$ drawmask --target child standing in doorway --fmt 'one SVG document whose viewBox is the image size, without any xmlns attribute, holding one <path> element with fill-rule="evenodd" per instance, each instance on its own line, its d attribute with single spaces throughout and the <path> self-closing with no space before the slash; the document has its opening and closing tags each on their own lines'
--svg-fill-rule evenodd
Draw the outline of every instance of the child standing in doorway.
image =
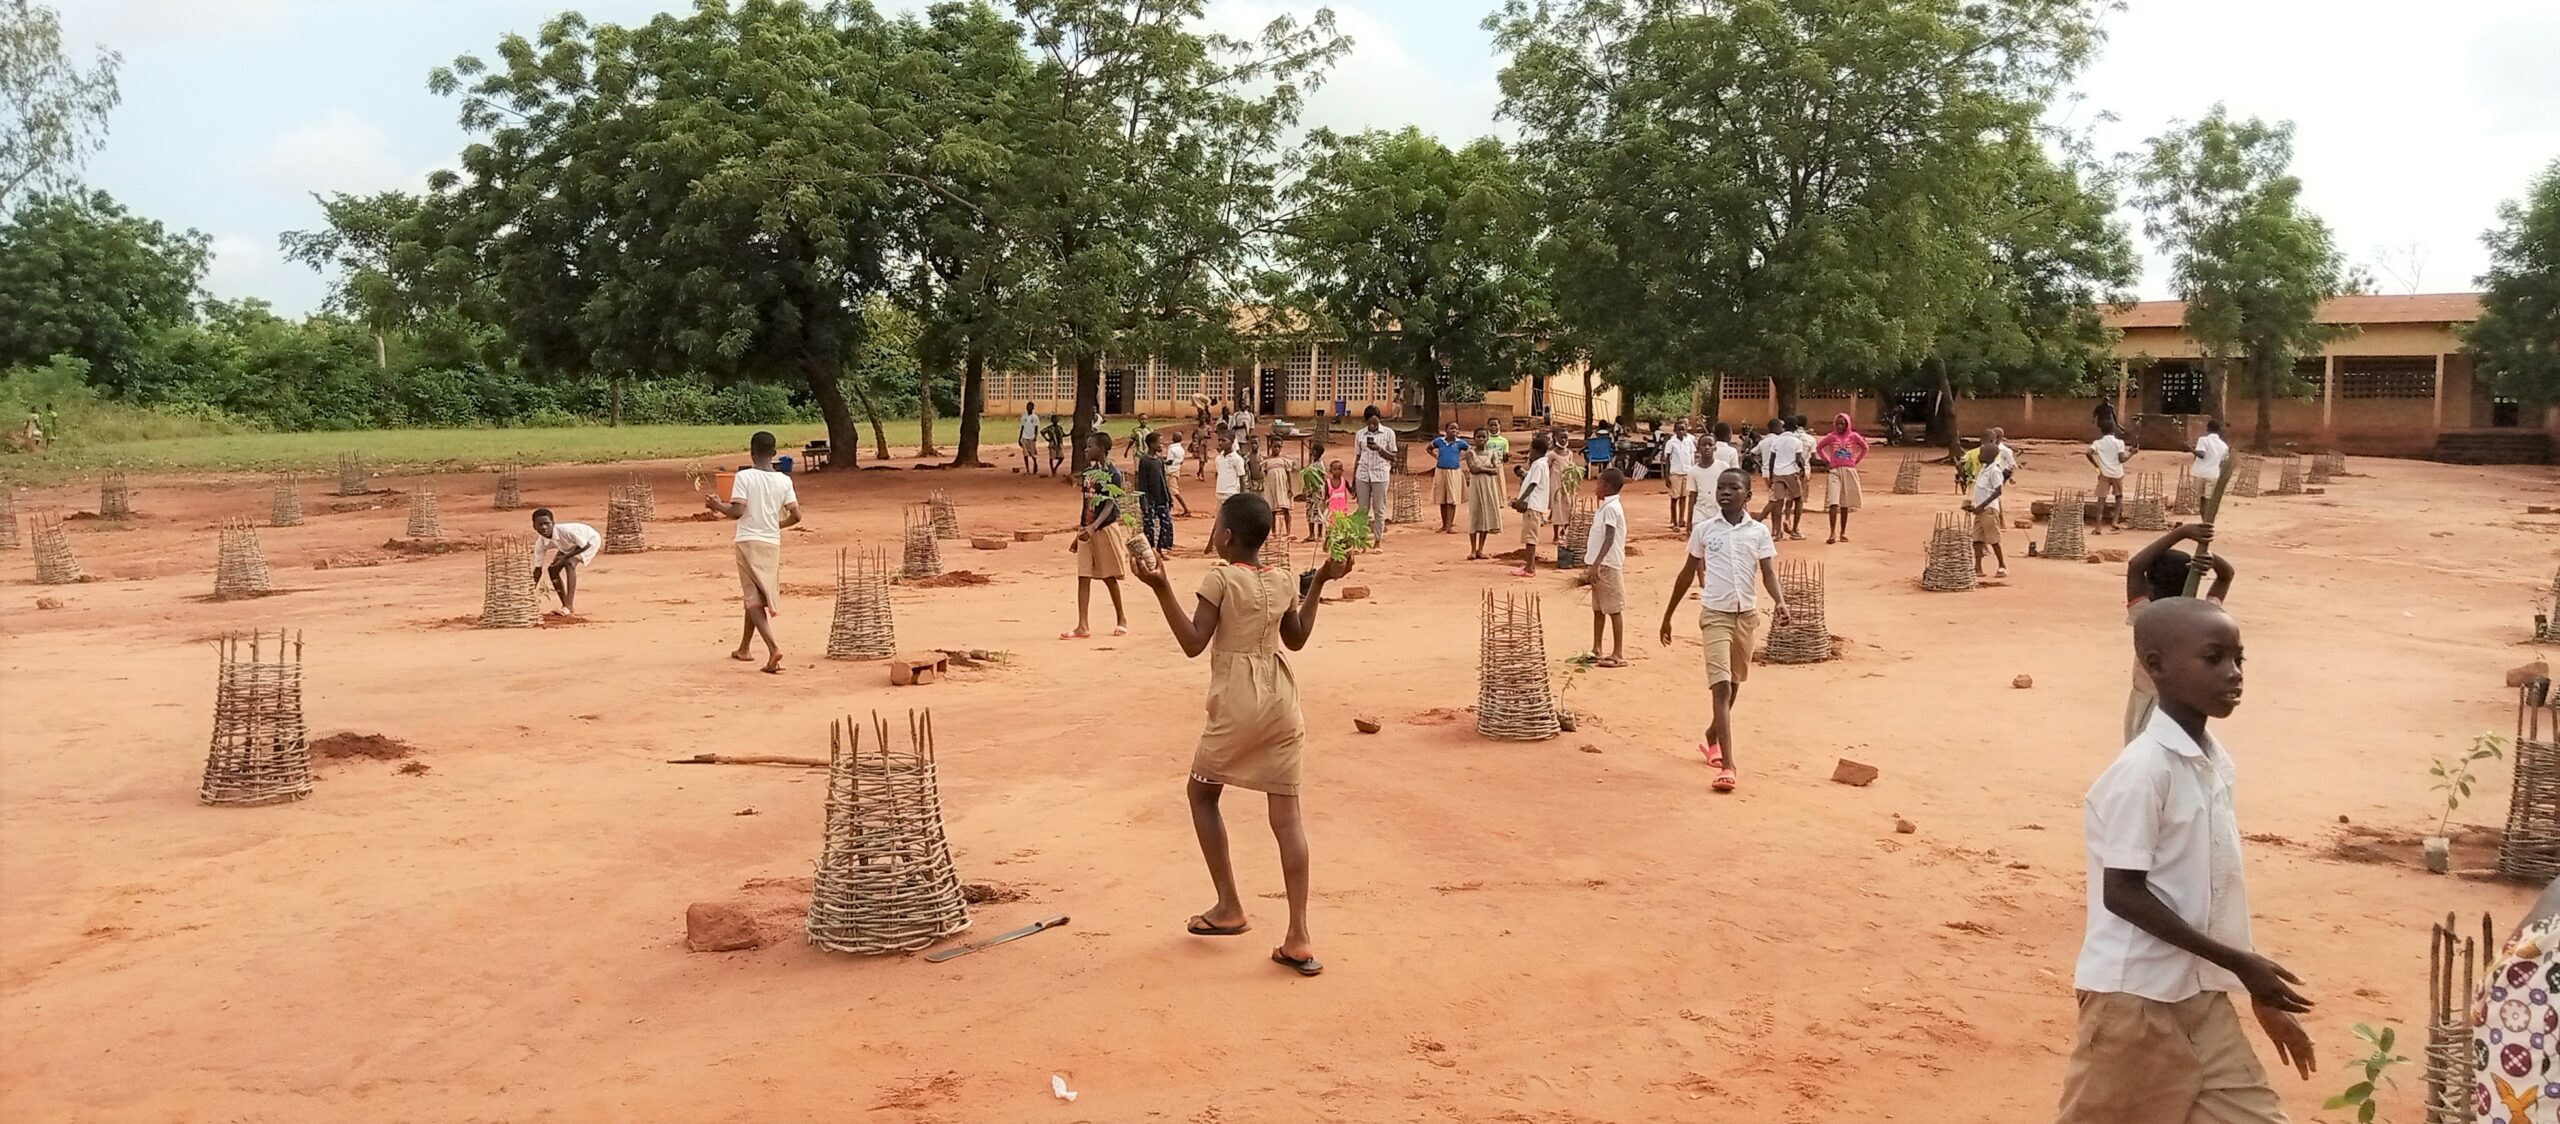
<svg viewBox="0 0 2560 1124">
<path fill-rule="evenodd" d="M 1589 654 L 1598 667 L 1623 668 L 1623 614 L 1625 607 L 1626 520 L 1620 498 L 1625 482 L 1624 471 L 1614 466 L 1602 469 L 1598 475 L 1599 504 L 1594 512 L 1588 544 L 1593 616 L 1593 644 Z M 1601 655 L 1604 626 L 1611 642 L 1606 655 Z"/>
<path fill-rule="evenodd" d="M 1187 658 L 1211 652 L 1211 679 L 1206 724 L 1197 745 L 1186 788 L 1198 842 L 1216 894 L 1215 904 L 1189 919 L 1185 930 L 1198 937 L 1242 935 L 1251 928 L 1236 882 L 1219 799 L 1228 785 L 1263 792 L 1279 848 L 1289 914 L 1288 929 L 1270 959 L 1306 978 L 1322 973 L 1306 917 L 1310 895 L 1309 848 L 1299 804 L 1305 727 L 1297 683 L 1283 651 L 1300 651 L 1311 636 L 1325 584 L 1352 572 L 1349 558 L 1327 558 L 1302 596 L 1296 575 L 1258 564 L 1258 555 L 1273 526 L 1270 506 L 1262 497 L 1245 492 L 1223 501 L 1211 532 L 1211 550 L 1227 564 L 1207 570 L 1189 613 L 1178 603 L 1162 561 L 1140 558 L 1135 575 L 1155 593 L 1170 630 Z"/>
<path fill-rule="evenodd" d="M 1755 575 L 1770 593 L 1774 623 L 1785 624 L 1790 616 L 1772 564 L 1776 556 L 1774 533 L 1746 513 L 1745 473 L 1738 468 L 1727 470 L 1715 483 L 1716 516 L 1696 521 L 1660 627 L 1659 642 L 1667 647 L 1672 641 L 1672 617 L 1694 580 L 1699 587 L 1700 627 L 1713 710 L 1700 747 L 1709 767 L 1718 770 L 1711 787 L 1720 792 L 1731 792 L 1739 785 L 1730 716 L 1742 682 L 1747 678 L 1757 621 L 1758 590 L 1753 584 Z"/>
</svg>

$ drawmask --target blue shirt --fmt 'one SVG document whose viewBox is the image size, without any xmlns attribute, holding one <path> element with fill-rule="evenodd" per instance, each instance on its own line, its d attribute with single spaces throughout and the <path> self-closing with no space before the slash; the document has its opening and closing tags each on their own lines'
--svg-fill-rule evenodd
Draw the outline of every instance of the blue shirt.
<svg viewBox="0 0 2560 1124">
<path fill-rule="evenodd" d="M 1598 433 L 1586 440 L 1586 458 L 1592 463 L 1597 464 L 1607 462 L 1613 458 L 1614 448 L 1613 438 L 1606 433 Z"/>
<path fill-rule="evenodd" d="M 1453 439 L 1444 435 L 1433 439 L 1430 446 L 1436 457 L 1436 466 L 1440 469 L 1457 469 L 1462 467 L 1464 455 L 1468 449 L 1468 443 L 1462 439 Z"/>
</svg>

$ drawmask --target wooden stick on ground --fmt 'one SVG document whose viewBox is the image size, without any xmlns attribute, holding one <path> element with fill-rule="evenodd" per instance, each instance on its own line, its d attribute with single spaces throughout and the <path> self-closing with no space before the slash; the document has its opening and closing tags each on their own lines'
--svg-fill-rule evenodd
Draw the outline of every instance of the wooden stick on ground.
<svg viewBox="0 0 2560 1124">
<path fill-rule="evenodd" d="M 774 765 L 819 768 L 824 768 L 829 764 L 825 759 L 783 755 L 732 755 L 713 753 L 704 753 L 684 758 L 670 759 L 665 763 L 678 764 L 756 765 Z"/>
</svg>

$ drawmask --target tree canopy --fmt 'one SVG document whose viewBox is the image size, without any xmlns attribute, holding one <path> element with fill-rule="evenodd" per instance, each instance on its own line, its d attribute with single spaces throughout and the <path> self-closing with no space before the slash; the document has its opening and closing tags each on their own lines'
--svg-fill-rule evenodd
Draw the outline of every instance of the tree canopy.
<svg viewBox="0 0 2560 1124">
<path fill-rule="evenodd" d="M 2173 284 L 2185 305 L 2185 326 L 2211 356 L 2241 362 L 2259 406 L 2252 445 L 2262 451 L 2269 447 L 2273 398 L 2291 382 L 2294 357 L 2319 347 L 2331 334 L 2316 318 L 2320 305 L 2347 283 L 2344 265 L 2327 224 L 2300 204 L 2301 182 L 2290 172 L 2292 125 L 2233 119 L 2219 103 L 2204 118 L 2153 137 L 2136 174 L 2148 233 L 2170 250 Z"/>
<path fill-rule="evenodd" d="M 1283 226 L 1277 248 L 1286 271 L 1279 283 L 1283 305 L 1312 317 L 1313 324 L 1339 331 L 1367 365 L 1422 388 L 1425 428 L 1437 429 L 1443 390 L 1469 396 L 1510 384 L 1534 358 L 1550 319 L 1535 203 L 1500 142 L 1485 138 L 1456 151 L 1414 129 L 1343 136 L 1319 133 L 1310 167 L 1290 192 L 1297 209 Z"/>
<path fill-rule="evenodd" d="M 2528 184 L 2525 198 L 2501 203 L 2497 225 L 2482 235 L 2491 255 L 2490 269 L 2476 280 L 2484 288 L 2481 317 L 2469 330 L 2466 341 L 2479 357 L 2479 369 L 2493 392 L 2536 403 L 2560 402 L 2560 160 L 2555 160 Z"/>
<path fill-rule="evenodd" d="M 1799 382 L 1824 371 L 1890 369 L 1927 355 L 1969 294 L 1979 256 L 1961 205 L 2005 155 L 1995 140 L 2031 127 L 2059 84 L 2082 64 L 2097 36 L 2094 0 L 1510 0 L 1486 23 L 1511 59 L 1501 75 L 1504 113 L 1520 121 L 1532 178 L 1547 188 L 1558 310 L 1614 381 L 1642 390 L 1717 373 L 1766 374 L 1776 382 L 1781 412 L 1790 412 Z"/>
<path fill-rule="evenodd" d="M 0 205 L 8 205 L 27 187 L 66 192 L 88 155 L 104 144 L 107 117 L 121 100 L 117 78 L 122 56 L 101 46 L 84 70 L 63 51 L 59 15 L 53 8 L 21 0 L 0 0 Z"/>
<path fill-rule="evenodd" d="M 91 381 L 117 392 L 132 389 L 148 368 L 153 338 L 163 327 L 193 321 L 207 262 L 208 237 L 194 230 L 172 231 L 159 222 L 132 215 L 103 191 L 77 195 L 30 194 L 0 225 L 0 367 L 41 363 L 60 353 L 87 362 Z"/>
</svg>

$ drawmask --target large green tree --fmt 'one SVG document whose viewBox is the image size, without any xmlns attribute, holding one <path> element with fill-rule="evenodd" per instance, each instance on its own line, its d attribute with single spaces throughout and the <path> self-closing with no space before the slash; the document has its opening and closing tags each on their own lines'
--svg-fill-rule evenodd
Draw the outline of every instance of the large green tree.
<svg viewBox="0 0 2560 1124">
<path fill-rule="evenodd" d="M 461 153 L 462 176 L 435 183 L 451 216 L 440 236 L 468 249 L 485 271 L 504 325 L 536 366 L 578 373 L 690 368 L 724 378 L 796 376 L 818 405 L 836 447 L 851 450 L 859 439 L 840 379 L 863 334 L 862 300 L 886 289 L 890 153 L 906 132 L 904 92 L 892 78 L 893 30 L 868 4 L 703 0 L 689 16 L 662 15 L 640 28 L 590 23 L 573 12 L 550 21 L 533 41 L 512 34 L 499 44 L 495 66 L 468 55 L 431 76 L 431 89 L 461 96 L 461 124 L 479 137 Z"/>
<path fill-rule="evenodd" d="M 1964 200 L 1999 159 L 1997 139 L 2030 125 L 2088 54 L 2096 37 L 2097 0 L 1510 0 L 1486 23 L 1510 58 L 1501 76 L 1504 113 L 1519 121 L 1533 180 L 1548 189 L 1558 310 L 1613 380 L 1640 392 L 1714 373 L 1763 374 L 1774 379 L 1781 412 L 1792 412 L 1799 383 L 1822 372 L 1885 369 L 1915 361 L 1933 345 L 1965 297 L 1977 243 L 1964 231 Z"/>
<path fill-rule="evenodd" d="M 104 143 L 107 117 L 121 100 L 117 78 L 121 55 L 100 46 L 86 69 L 63 52 L 59 15 L 53 8 L 23 0 L 0 0 L 0 205 L 8 205 L 26 188 L 66 191 L 86 157 Z"/>
<path fill-rule="evenodd" d="M 1054 354 L 1075 373 L 1075 464 L 1086 463 L 1091 422 L 1101 405 L 1103 355 L 1187 355 L 1230 345 L 1236 307 L 1247 294 L 1248 270 L 1273 228 L 1288 151 L 1282 145 L 1308 89 L 1349 46 L 1324 8 L 1303 26 L 1287 16 L 1273 20 L 1252 42 L 1202 31 L 1203 0 L 1014 0 L 1015 14 L 1027 30 L 1034 63 L 996 216 L 1033 255 L 1016 309 L 1028 349 Z"/>
<path fill-rule="evenodd" d="M 1311 165 L 1290 192 L 1297 209 L 1283 226 L 1278 253 L 1290 271 L 1284 302 L 1341 333 L 1367 364 L 1421 388 L 1424 426 L 1436 431 L 1443 391 L 1464 395 L 1509 385 L 1533 359 L 1549 317 L 1536 204 L 1500 142 L 1485 138 L 1456 151 L 1413 128 L 1339 136 L 1319 132 Z"/>
<path fill-rule="evenodd" d="M 420 311 L 417 296 L 399 279 L 393 259 L 404 251 L 403 233 L 420 218 L 421 201 L 411 193 L 395 190 L 366 195 L 339 193 L 314 197 L 322 208 L 326 226 L 308 231 L 288 231 L 279 236 L 279 245 L 286 257 L 333 277 L 328 307 L 364 322 L 374 335 L 377 367 L 388 369 L 388 340 L 393 331 Z"/>
<path fill-rule="evenodd" d="M 2491 255 L 2489 270 L 2476 280 L 2484 288 L 2481 318 L 2469 329 L 2465 340 L 2478 356 L 2480 370 L 2493 392 L 2536 403 L 2560 402 L 2560 161 L 2554 161 L 2532 180 L 2522 201 L 2506 201 L 2498 209 L 2499 225 L 2482 235 Z"/>
<path fill-rule="evenodd" d="M 81 195 L 30 194 L 0 225 L 0 367 L 44 361 L 54 354 L 69 354 L 87 362 L 91 381 L 116 393 L 131 392 L 150 369 L 152 341 L 163 329 L 192 322 L 208 257 L 206 236 L 194 230 L 173 231 L 156 221 L 134 216 L 102 191 Z"/>
<path fill-rule="evenodd" d="M 2136 173 L 2147 232 L 2171 254 L 2173 286 L 2185 303 L 2184 326 L 2209 355 L 2226 363 L 2237 361 L 2258 403 L 2252 447 L 2262 452 L 2270 448 L 2272 404 L 2277 394 L 2292 387 L 2295 356 L 2319 347 L 2332 332 L 2316 319 L 2320 304 L 2347 287 L 2344 262 L 2325 223 L 2300 203 L 2301 181 L 2291 173 L 2292 125 L 2233 119 L 2219 103 L 2199 122 L 2177 125 L 2149 141 Z"/>
</svg>

